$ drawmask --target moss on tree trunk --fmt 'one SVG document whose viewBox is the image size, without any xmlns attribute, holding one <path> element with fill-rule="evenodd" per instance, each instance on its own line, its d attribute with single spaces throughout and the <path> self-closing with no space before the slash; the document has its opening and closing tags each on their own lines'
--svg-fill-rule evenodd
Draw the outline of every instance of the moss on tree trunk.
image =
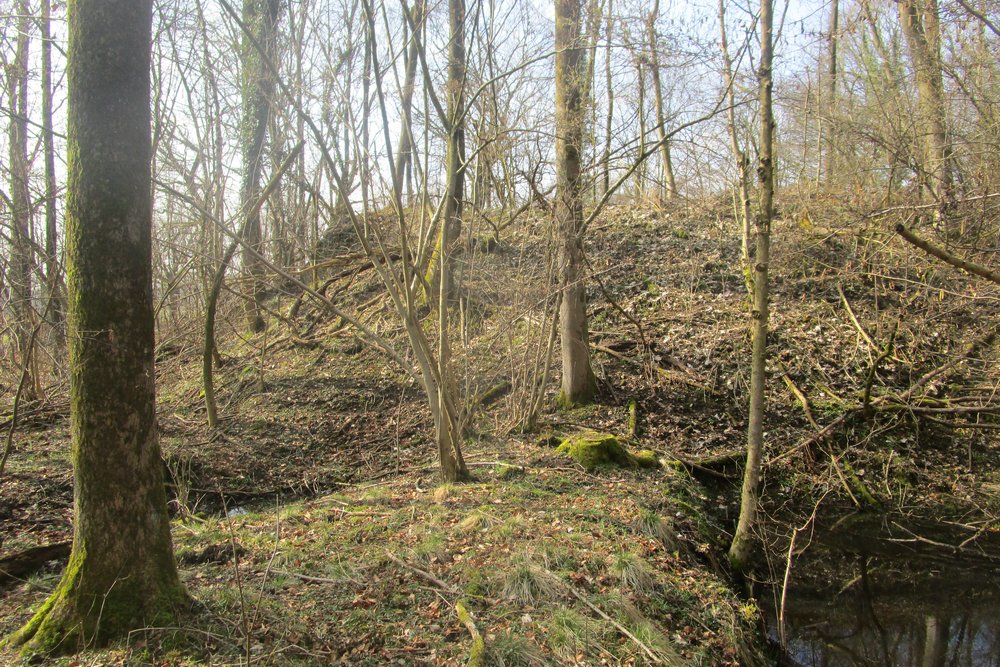
<svg viewBox="0 0 1000 667">
<path fill-rule="evenodd" d="M 72 452 L 74 471 L 74 539 L 69 563 L 58 586 L 36 615 L 8 641 L 30 653 L 64 653 L 102 644 L 135 628 L 167 622 L 188 598 L 176 574 L 156 430 L 153 354 L 154 334 L 151 257 L 150 128 L 150 78 L 151 0 L 71 0 L 69 7 L 69 82 L 67 234 Z"/>
</svg>

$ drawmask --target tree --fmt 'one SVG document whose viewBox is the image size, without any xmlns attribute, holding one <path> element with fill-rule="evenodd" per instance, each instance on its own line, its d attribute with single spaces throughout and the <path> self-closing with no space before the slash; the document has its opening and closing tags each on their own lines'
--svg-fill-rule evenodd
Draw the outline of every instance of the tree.
<svg viewBox="0 0 1000 667">
<path fill-rule="evenodd" d="M 720 31 L 720 47 L 723 63 L 723 77 L 728 105 L 727 112 L 727 124 L 730 142 L 730 148 L 737 172 L 737 191 L 738 203 L 735 209 L 741 229 L 741 251 L 744 264 L 745 283 L 752 294 L 752 286 L 750 258 L 751 214 L 750 183 L 750 161 L 745 150 L 740 144 L 736 118 L 736 101 L 734 76 L 729 48 L 725 14 L 725 0 L 718 0 L 718 12 Z"/>
<path fill-rule="evenodd" d="M 646 19 L 646 26 L 649 51 L 649 64 L 653 85 L 654 99 L 661 163 L 662 180 L 658 190 L 662 192 L 666 200 L 675 200 L 677 195 L 677 190 L 669 142 L 666 131 L 666 117 L 665 117 L 657 31 L 656 22 L 659 15 L 659 0 L 654 0 L 653 7 Z"/>
<path fill-rule="evenodd" d="M 582 239 L 583 222 L 581 192 L 581 151 L 583 132 L 583 90 L 587 70 L 581 46 L 580 0 L 555 0 L 556 171 L 557 189 L 555 212 L 559 243 L 559 275 L 561 295 L 560 314 L 560 330 L 562 373 L 560 403 L 565 406 L 588 403 L 592 400 L 596 389 L 596 381 L 591 367 L 583 265 L 584 261 Z"/>
<path fill-rule="evenodd" d="M 260 45 L 269 59 L 274 62 L 277 22 L 282 0 L 243 0 L 243 21 L 250 29 L 252 34 L 244 34 L 241 49 L 242 73 L 241 88 L 243 116 L 240 127 L 240 138 L 243 163 L 243 179 L 241 189 L 241 203 L 248 216 L 244 227 L 248 245 L 243 254 L 243 265 L 250 277 L 251 295 L 247 302 L 247 323 L 252 332 L 262 332 L 266 325 L 261 312 L 263 293 L 262 275 L 266 271 L 259 258 L 262 245 L 262 233 L 259 207 L 250 208 L 260 192 L 265 143 L 274 87 L 272 72 L 263 64 L 254 42 Z"/>
<path fill-rule="evenodd" d="M 31 231 L 32 206 L 30 187 L 30 165 L 28 155 L 28 65 L 30 38 L 29 26 L 30 12 L 26 0 L 20 0 L 17 6 L 18 19 L 15 58 L 7 68 L 7 85 L 9 93 L 9 166 L 11 193 L 11 250 L 9 278 L 11 285 L 11 295 L 17 320 L 16 327 L 17 346 L 21 365 L 24 370 L 24 399 L 35 400 L 40 394 L 32 341 L 35 315 L 32 303 L 32 278 L 34 259 Z"/>
<path fill-rule="evenodd" d="M 151 217 L 150 56 L 152 0 L 71 0 L 69 7 L 68 83 L 69 87 L 67 233 L 71 421 L 74 474 L 74 538 L 69 563 L 58 586 L 34 617 L 8 641 L 29 651 L 63 653 L 101 644 L 147 624 L 160 624 L 173 618 L 187 599 L 174 563 L 155 418 L 154 337 L 151 249 Z"/>
<path fill-rule="evenodd" d="M 747 457 L 741 493 L 741 509 L 738 523 L 728 555 L 731 563 L 736 570 L 744 570 L 748 566 L 755 541 L 753 535 L 756 518 L 763 446 L 763 426 L 765 402 L 766 360 L 769 312 L 769 286 L 768 281 L 771 222 L 773 215 L 774 171 L 773 153 L 774 133 L 772 61 L 773 57 L 772 28 L 773 23 L 772 0 L 761 0 L 760 21 L 760 62 L 758 71 L 760 130 L 758 166 L 759 192 L 759 208 L 755 222 L 756 242 L 753 271 L 752 339 L 751 381 Z"/>
<path fill-rule="evenodd" d="M 899 0 L 898 7 L 900 22 L 907 44 L 916 83 L 919 120 L 917 126 L 918 138 L 923 152 L 921 167 L 926 184 L 934 200 L 943 207 L 950 201 L 952 181 L 949 165 L 949 155 L 942 75 L 940 33 L 937 0 Z"/>
<path fill-rule="evenodd" d="M 52 329 L 50 338 L 56 350 L 63 351 L 65 346 L 64 317 L 65 304 L 62 295 L 62 283 L 57 244 L 56 198 L 57 188 L 55 165 L 52 99 L 53 95 L 52 74 L 51 5 L 51 0 L 42 0 L 40 21 L 41 37 L 42 131 L 44 162 L 45 194 L 45 253 L 46 275 L 46 296 L 49 302 L 47 307 Z"/>
<path fill-rule="evenodd" d="M 830 110 L 835 109 L 837 102 L 838 57 L 839 23 L 839 0 L 832 0 L 828 39 L 828 71 L 826 108 Z M 831 118 L 828 122 L 825 139 L 825 182 L 827 186 L 832 185 L 836 171 L 836 163 L 835 159 L 837 147 L 836 126 Z"/>
</svg>

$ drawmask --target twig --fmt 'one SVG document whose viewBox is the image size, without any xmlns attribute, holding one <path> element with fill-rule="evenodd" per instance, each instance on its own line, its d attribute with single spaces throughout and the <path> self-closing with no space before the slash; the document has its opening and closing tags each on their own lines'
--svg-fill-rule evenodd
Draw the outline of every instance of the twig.
<svg viewBox="0 0 1000 667">
<path fill-rule="evenodd" d="M 661 656 L 640 640 L 625 627 L 613 619 L 598 607 L 592 603 L 584 596 L 571 586 L 567 586 L 568 590 L 580 601 L 606 621 L 613 625 L 618 631 L 631 640 L 656 664 L 663 664 L 664 662 Z"/>
<path fill-rule="evenodd" d="M 878 407 L 890 402 L 900 406 L 908 406 L 910 400 L 917 391 L 937 377 L 952 370 L 958 364 L 973 354 L 977 349 L 992 342 L 997 334 L 995 330 L 987 333 L 983 336 L 968 343 L 958 355 L 947 362 L 923 375 L 901 394 L 885 394 L 877 397 L 869 403 L 870 408 Z M 799 450 L 824 440 L 836 430 L 863 410 L 863 406 L 855 406 L 848 409 L 835 420 L 819 431 L 801 440 L 793 447 L 770 460 L 769 464 L 774 464 Z M 950 412 L 961 411 L 961 408 L 946 408 L 938 409 L 913 407 L 912 410 L 929 411 L 945 410 Z M 985 412 L 993 409 L 980 407 L 973 410 L 964 410 L 968 412 Z"/>
<path fill-rule="evenodd" d="M 682 373 L 662 368 L 658 365 L 654 365 L 654 368 L 658 374 L 667 379 L 681 382 L 709 393 L 712 393 L 712 389 L 705 384 Z M 591 347 L 595 350 L 602 352 L 627 363 L 639 366 L 643 366 L 642 362 L 624 355 L 616 351 L 609 347 L 596 343 L 591 343 Z"/>
<path fill-rule="evenodd" d="M 839 295 L 841 298 L 850 320 L 860 335 L 872 350 L 876 347 L 874 343 L 862 326 L 856 316 L 847 298 L 843 289 L 842 284 L 838 283 L 837 288 Z"/>
<path fill-rule="evenodd" d="M 293 577 L 305 581 L 317 583 L 341 584 L 345 583 L 343 579 L 337 579 L 320 577 L 302 574 L 295 572 L 276 569 L 270 569 L 270 571 L 277 575 Z"/>
<path fill-rule="evenodd" d="M 820 428 L 814 418 L 807 398 L 790 377 L 786 371 L 782 376 L 783 381 L 799 402 L 808 421 L 813 428 L 819 430 Z"/>
<path fill-rule="evenodd" d="M 430 573 L 405 562 L 387 550 L 384 552 L 389 560 L 404 568 L 409 570 L 449 594 L 457 595 L 460 593 L 451 586 Z"/>
</svg>

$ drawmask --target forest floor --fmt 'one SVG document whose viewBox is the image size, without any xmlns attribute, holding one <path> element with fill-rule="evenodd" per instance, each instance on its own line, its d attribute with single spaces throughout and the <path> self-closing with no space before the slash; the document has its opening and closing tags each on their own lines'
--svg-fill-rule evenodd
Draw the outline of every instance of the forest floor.
<svg viewBox="0 0 1000 667">
<path fill-rule="evenodd" d="M 747 301 L 736 234 L 727 204 L 612 207 L 598 220 L 589 237 L 591 335 L 601 398 L 596 406 L 555 412 L 551 386 L 534 433 L 518 430 L 547 335 L 546 220 L 540 218 L 487 252 L 467 252 L 468 296 L 455 363 L 468 397 L 492 395 L 470 421 L 466 454 L 476 481 L 451 486 L 437 482 L 431 420 L 420 387 L 381 353 L 363 345 L 341 322 L 303 304 L 291 333 L 286 319 L 254 339 L 240 336 L 236 323 L 222 329 L 217 382 L 223 424 L 215 432 L 205 426 L 196 320 L 174 319 L 157 353 L 161 441 L 170 484 L 179 567 L 189 589 L 204 608 L 188 629 L 149 631 L 136 643 L 62 664 L 401 664 L 466 664 L 477 632 L 486 640 L 488 665 L 753 664 L 761 646 L 760 609 L 734 594 L 720 562 L 737 508 L 739 467 L 724 464 L 744 447 L 749 369 Z M 1000 371 L 995 333 L 1000 291 L 922 255 L 891 233 L 895 213 L 874 217 L 828 200 L 787 198 L 775 227 L 764 503 L 769 516 L 808 515 L 814 505 L 946 519 L 987 535 L 1000 531 L 1000 451 L 996 416 Z M 46 402 L 24 410 L 0 493 L 0 557 L 69 540 L 72 496 L 66 387 L 54 386 Z M 609 431 L 658 454 L 667 465 L 659 470 L 584 471 L 544 443 L 581 430 Z M 403 335 L 370 269 L 333 271 L 330 295 L 394 342 Z M 0 635 L 21 625 L 59 579 L 59 558 L 25 579 L 5 582 L 0 599 Z M 866 384 L 871 387 L 871 418 L 860 409 Z M 455 609 L 460 602 L 473 616 L 465 625 Z M 274 300 L 273 307 L 285 311 L 291 299 Z"/>
</svg>

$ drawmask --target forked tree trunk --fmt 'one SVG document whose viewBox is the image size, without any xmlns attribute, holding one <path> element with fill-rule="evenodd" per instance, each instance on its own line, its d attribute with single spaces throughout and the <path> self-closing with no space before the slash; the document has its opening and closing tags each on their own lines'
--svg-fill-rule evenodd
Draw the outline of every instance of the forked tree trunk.
<svg viewBox="0 0 1000 667">
<path fill-rule="evenodd" d="M 142 626 L 174 623 L 177 610 L 188 601 L 174 564 L 155 417 L 154 334 L 151 256 L 151 226 L 150 57 L 152 0 L 73 0 L 69 3 L 67 255 L 68 259 L 70 386 L 74 488 L 74 538 L 69 563 L 57 587 L 36 615 L 9 640 L 29 652 L 69 652 L 100 645 Z"/>
<path fill-rule="evenodd" d="M 420 43 L 415 34 L 410 41 L 405 60 L 405 72 L 400 105 L 401 125 L 397 153 L 393 168 L 393 186 L 396 191 L 396 198 L 402 202 L 405 170 L 411 165 L 413 156 L 412 117 L 413 98 L 417 67 L 419 60 L 419 50 Z M 420 26 L 424 19 L 424 5 L 423 0 L 418 0 L 413 8 L 409 10 L 412 18 L 409 22 L 416 26 Z"/>
<path fill-rule="evenodd" d="M 555 14 L 556 160 L 557 184 L 555 213 L 559 242 L 559 277 L 562 294 L 560 310 L 560 331 L 562 362 L 562 382 L 559 403 L 565 407 L 591 402 L 595 394 L 596 384 L 590 361 L 583 263 L 581 185 L 580 180 L 583 125 L 582 90 L 587 72 L 580 42 L 580 0 L 555 0 Z"/>
<path fill-rule="evenodd" d="M 241 89 L 243 118 L 240 127 L 240 138 L 243 163 L 243 178 L 241 188 L 241 203 L 245 210 L 259 195 L 264 156 L 264 147 L 274 87 L 273 78 L 249 37 L 244 35 L 241 51 L 242 73 Z M 243 266 L 250 279 L 251 293 L 247 301 L 246 316 L 249 329 L 254 332 L 262 332 L 266 325 L 261 309 L 264 293 L 262 277 L 266 270 L 257 255 L 262 252 L 262 231 L 259 209 L 249 215 L 246 222 L 246 241 L 255 252 L 244 251 L 242 256 Z M 276 26 L 281 5 L 280 0 L 243 0 L 243 20 L 253 33 L 254 38 L 264 49 L 269 59 L 274 62 Z"/>
<path fill-rule="evenodd" d="M 769 311 L 769 295 L 768 270 L 774 185 L 773 158 L 774 119 L 772 105 L 772 64 L 773 58 L 772 27 L 773 23 L 772 0 L 761 0 L 760 21 L 760 38 L 761 50 L 758 76 L 760 127 L 758 174 L 760 194 L 760 205 L 756 220 L 756 253 L 754 260 L 751 379 L 747 458 L 741 493 L 741 509 L 738 523 L 728 555 L 731 565 L 739 572 L 749 567 L 755 543 L 754 532 L 756 520 L 763 446 L 763 428 L 765 401 L 766 360 Z"/>
</svg>

